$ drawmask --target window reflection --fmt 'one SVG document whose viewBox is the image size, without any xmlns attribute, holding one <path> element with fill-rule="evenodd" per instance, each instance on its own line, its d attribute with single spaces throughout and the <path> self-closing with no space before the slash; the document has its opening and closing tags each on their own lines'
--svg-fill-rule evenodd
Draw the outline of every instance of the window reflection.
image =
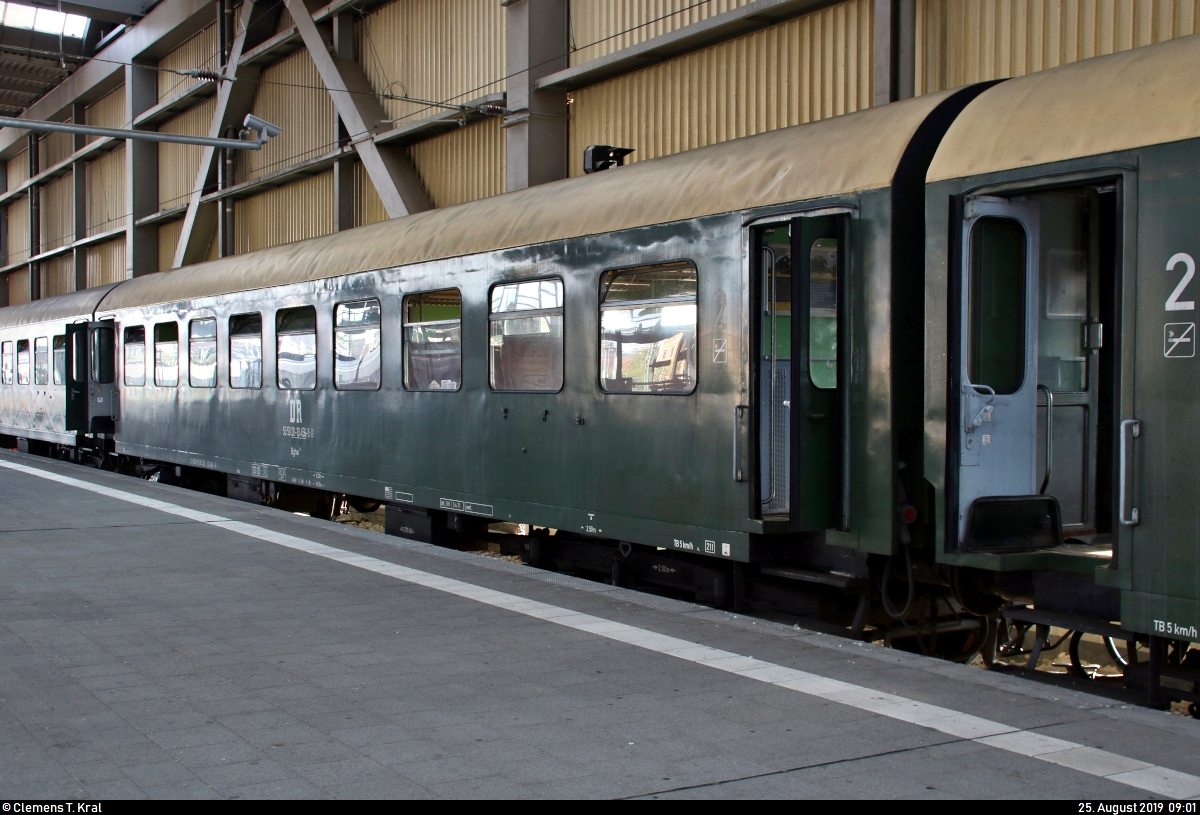
<svg viewBox="0 0 1200 815">
<path fill-rule="evenodd" d="M 281 389 L 311 390 L 316 388 L 316 312 L 314 307 L 302 307 L 277 312 L 277 384 Z"/>
<path fill-rule="evenodd" d="M 124 385 L 129 386 L 145 386 L 145 327 L 125 327 L 123 344 L 124 360 Z"/>
<path fill-rule="evenodd" d="M 58 385 L 64 384 L 66 376 L 66 335 L 58 335 L 53 337 L 53 384 Z"/>
<path fill-rule="evenodd" d="M 493 288 L 491 296 L 492 313 L 490 319 L 490 385 L 495 390 L 520 391 L 558 391 L 563 383 L 563 288 L 561 279 L 548 279 L 500 285 Z"/>
<path fill-rule="evenodd" d="M 28 385 L 30 381 L 30 365 L 29 344 L 28 340 L 17 340 L 17 384 L 22 385 Z"/>
<path fill-rule="evenodd" d="M 192 387 L 205 388 L 215 388 L 217 355 L 216 346 L 216 318 L 192 320 L 189 327 L 189 383 Z"/>
<path fill-rule="evenodd" d="M 0 383 L 7 385 L 13 384 L 14 367 L 13 342 L 7 341 L 0 344 Z"/>
<path fill-rule="evenodd" d="M 362 301 L 337 305 L 335 311 L 334 385 L 337 389 L 378 390 L 380 386 L 380 306 L 378 300 L 370 299 Z"/>
<path fill-rule="evenodd" d="M 49 341 L 48 337 L 35 338 L 34 345 L 34 385 L 45 385 L 49 384 Z"/>
<path fill-rule="evenodd" d="M 697 271 L 689 262 L 606 272 L 601 280 L 601 386 L 607 392 L 687 394 L 693 391 L 696 383 Z"/>
<path fill-rule="evenodd" d="M 411 295 L 404 297 L 404 366 L 405 388 L 412 390 L 457 390 L 461 383 L 461 295 L 456 288 L 441 291 Z"/>
<path fill-rule="evenodd" d="M 161 387 L 176 387 L 178 383 L 178 364 L 179 360 L 178 351 L 178 324 L 174 322 L 159 324 L 154 326 L 154 384 Z"/>
<path fill-rule="evenodd" d="M 260 314 L 233 315 L 230 319 L 230 387 L 238 389 L 259 389 L 262 384 L 262 319 Z"/>
<path fill-rule="evenodd" d="M 837 387 L 838 316 L 837 285 L 837 263 L 838 245 L 836 239 L 824 238 L 815 240 L 810 249 L 809 290 L 809 362 L 810 380 L 815 387 L 821 389 L 833 389 Z"/>
</svg>

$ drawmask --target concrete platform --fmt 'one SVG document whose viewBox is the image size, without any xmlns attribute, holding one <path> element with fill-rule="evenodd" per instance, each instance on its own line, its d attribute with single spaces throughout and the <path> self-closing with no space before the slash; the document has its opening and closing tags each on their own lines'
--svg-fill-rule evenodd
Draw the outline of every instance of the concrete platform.
<svg viewBox="0 0 1200 815">
<path fill-rule="evenodd" d="M 34 457 L 0 454 L 0 798 L 520 797 L 1129 798 L 1200 796 L 1200 722 L 1003 676 L 541 571 Z"/>
</svg>

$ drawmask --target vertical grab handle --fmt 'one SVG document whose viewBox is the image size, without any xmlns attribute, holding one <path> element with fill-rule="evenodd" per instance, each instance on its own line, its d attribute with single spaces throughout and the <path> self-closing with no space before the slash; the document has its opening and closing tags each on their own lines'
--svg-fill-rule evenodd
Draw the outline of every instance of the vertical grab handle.
<svg viewBox="0 0 1200 815">
<path fill-rule="evenodd" d="M 1053 462 L 1053 394 L 1047 386 L 1039 384 L 1036 389 L 1046 394 L 1047 406 L 1045 453 L 1045 475 L 1039 491 L 1040 496 L 1045 494 L 1051 478 Z"/>
<path fill-rule="evenodd" d="M 741 483 L 744 479 L 743 471 L 741 465 L 740 442 L 740 422 L 743 411 L 748 407 L 744 405 L 736 405 L 734 409 L 733 432 L 733 480 Z"/>
<path fill-rule="evenodd" d="M 1137 438 L 1140 434 L 1140 421 L 1133 419 L 1122 420 L 1120 427 L 1119 480 L 1119 521 L 1121 525 L 1130 526 L 1139 524 L 1139 513 L 1136 507 L 1132 508 L 1127 518 L 1125 512 L 1127 498 L 1127 455 L 1126 432 L 1127 428 L 1131 429 L 1131 438 Z"/>
</svg>

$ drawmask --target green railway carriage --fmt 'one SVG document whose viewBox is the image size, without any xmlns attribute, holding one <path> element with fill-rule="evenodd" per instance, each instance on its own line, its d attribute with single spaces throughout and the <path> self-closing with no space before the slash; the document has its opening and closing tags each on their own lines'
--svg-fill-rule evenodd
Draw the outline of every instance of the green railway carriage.
<svg viewBox="0 0 1200 815">
<path fill-rule="evenodd" d="M 399 531 L 429 538 L 502 520 L 555 529 L 524 544 L 530 560 L 691 591 L 700 601 L 781 609 L 947 657 L 970 658 L 995 637 L 997 612 L 1045 627 L 1052 624 L 1150 644 L 1152 673 L 1173 670 L 1200 625 L 1194 435 L 1184 420 L 1196 406 L 1194 301 L 1200 93 L 1187 79 L 1200 65 L 1200 38 L 1191 37 L 999 83 L 976 85 L 456 206 L 0 311 L 0 432 L 29 446 L 145 474 L 166 466 L 231 496 L 290 508 L 323 502 L 386 503 Z M 51 358 L 61 336 L 60 374 L 37 374 L 39 337 Z"/>
<path fill-rule="evenodd" d="M 1087 61 L 996 85 L 969 104 L 950 127 L 929 169 L 927 195 L 925 469 L 936 495 L 937 560 L 961 570 L 966 584 L 1049 611 L 1119 621 L 1128 630 L 1193 641 L 1200 629 L 1200 497 L 1194 472 L 1199 437 L 1187 427 L 1200 399 L 1195 343 L 1195 258 L 1200 250 L 1200 90 L 1191 78 L 1200 62 L 1200 38 L 1189 38 Z"/>
</svg>

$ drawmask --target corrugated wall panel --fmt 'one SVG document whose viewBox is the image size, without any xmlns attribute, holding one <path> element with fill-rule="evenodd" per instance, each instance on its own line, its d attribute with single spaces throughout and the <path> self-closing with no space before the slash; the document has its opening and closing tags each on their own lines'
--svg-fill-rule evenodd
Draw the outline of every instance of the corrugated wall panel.
<svg viewBox="0 0 1200 815">
<path fill-rule="evenodd" d="M 74 256 L 70 252 L 40 263 L 40 270 L 41 282 L 40 290 L 42 298 L 57 296 L 75 291 Z"/>
<path fill-rule="evenodd" d="M 203 80 L 173 73 L 169 71 L 201 68 L 214 70 L 219 67 L 218 48 L 218 29 L 214 23 L 197 34 L 161 59 L 158 63 L 160 70 L 157 76 L 158 99 L 162 100 L 180 93 L 189 87 Z"/>
<path fill-rule="evenodd" d="M 1198 0 L 917 0 L 916 93 L 929 93 L 981 81 L 1019 76 L 1092 57 L 1116 52 L 1196 33 L 1200 8 Z"/>
<path fill-rule="evenodd" d="M 238 151 L 236 170 L 238 181 L 244 181 L 265 176 L 291 165 L 326 153 L 336 146 L 335 116 L 332 102 L 307 51 L 300 51 L 263 70 L 252 108 L 254 114 L 283 128 L 281 136 L 272 139 L 259 151 Z"/>
<path fill-rule="evenodd" d="M 25 268 L 10 273 L 8 276 L 8 305 L 16 305 L 22 303 L 29 302 L 29 269 Z"/>
<path fill-rule="evenodd" d="M 174 254 L 182 231 L 183 219 L 173 221 L 160 225 L 158 229 L 158 267 L 159 271 L 171 269 L 173 264 Z"/>
<path fill-rule="evenodd" d="M 42 188 L 40 192 L 40 226 L 41 230 L 40 251 L 47 251 L 67 245 L 74 240 L 74 180 L 71 172 Z"/>
<path fill-rule="evenodd" d="M 12 157 L 6 164 L 7 190 L 12 190 L 29 179 L 28 150 L 24 150 Z"/>
<path fill-rule="evenodd" d="M 89 288 L 103 284 L 119 282 L 126 279 L 125 258 L 125 240 L 117 239 L 87 248 L 86 262 L 87 266 L 87 284 Z"/>
<path fill-rule="evenodd" d="M 873 3 L 869 0 L 850 0 L 829 8 L 572 93 L 569 151 L 570 175 L 582 175 L 582 149 L 591 144 L 609 144 L 636 149 L 627 161 L 643 160 L 788 126 L 826 118 L 872 106 L 873 53 Z"/>
<path fill-rule="evenodd" d="M 238 254 L 332 233 L 334 229 L 333 208 L 334 195 L 333 172 L 329 171 L 237 202 L 234 207 L 235 223 L 235 241 Z"/>
<path fill-rule="evenodd" d="M 398 0 L 367 15 L 356 27 L 358 59 L 376 92 L 441 102 L 464 102 L 483 95 L 504 90 L 505 62 L 505 27 L 504 10 L 496 0 Z M 384 99 L 383 104 L 391 117 L 421 118 L 443 110 L 416 103 Z"/>
<path fill-rule="evenodd" d="M 129 123 L 126 117 L 124 87 L 122 85 L 85 109 L 85 124 L 95 126 L 111 128 L 125 128 Z M 98 137 L 90 136 L 86 138 L 88 143 L 95 141 Z"/>
<path fill-rule="evenodd" d="M 72 134 L 66 133 L 49 133 L 39 137 L 39 166 L 43 171 L 67 159 L 74 151 L 74 138 Z"/>
<path fill-rule="evenodd" d="M 354 164 L 354 225 L 359 226 L 383 221 L 388 219 L 388 215 L 376 190 L 360 161 Z"/>
<path fill-rule="evenodd" d="M 191 192 L 204 148 L 197 145 L 158 143 L 158 205 L 160 210 L 185 205 Z M 207 136 L 216 105 L 215 97 L 210 99 L 160 126 L 158 132 L 200 136 Z"/>
<path fill-rule="evenodd" d="M 17 263 L 26 260 L 30 257 L 30 240 L 29 200 L 27 196 L 9 204 L 7 208 L 7 264 Z"/>
<path fill-rule="evenodd" d="M 88 237 L 124 226 L 126 221 L 125 173 L 125 150 L 123 146 L 86 165 L 86 220 Z"/>
<path fill-rule="evenodd" d="M 693 0 L 570 0 L 571 65 L 576 65 L 622 49 L 747 4 L 753 0 L 708 0 L 704 3 Z"/>
<path fill-rule="evenodd" d="M 412 145 L 408 151 L 415 167 L 436 207 L 448 206 L 491 196 L 504 192 L 506 151 L 504 132 L 499 118 L 492 118 Z"/>
</svg>

